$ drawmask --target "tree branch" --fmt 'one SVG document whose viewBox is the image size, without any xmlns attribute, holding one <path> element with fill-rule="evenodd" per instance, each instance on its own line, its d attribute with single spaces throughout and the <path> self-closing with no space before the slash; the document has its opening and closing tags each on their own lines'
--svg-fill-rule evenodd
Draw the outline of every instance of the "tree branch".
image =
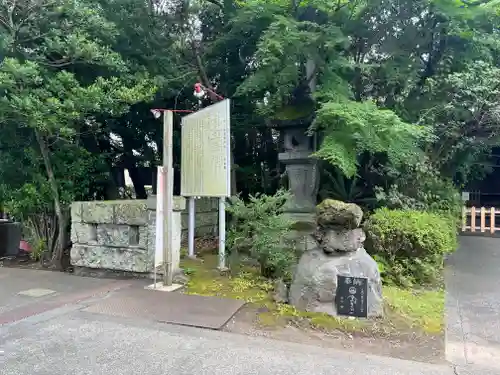
<svg viewBox="0 0 500 375">
<path fill-rule="evenodd" d="M 204 86 L 206 86 L 209 90 L 208 94 L 211 100 L 213 101 L 217 101 L 218 99 L 216 93 L 215 95 L 215 90 L 209 79 L 204 66 L 201 56 L 197 47 L 194 41 L 193 40 L 192 45 L 193 51 L 195 55 L 195 58 L 200 77 L 201 80 Z"/>
<path fill-rule="evenodd" d="M 222 4 L 216 0 L 205 0 L 208 2 L 217 6 L 222 9 L 223 9 L 223 4 Z"/>
<path fill-rule="evenodd" d="M 6 30 L 9 31 L 10 31 L 10 26 L 8 24 L 7 20 L 3 19 L 5 18 L 0 17 L 0 25 L 3 25 Z"/>
</svg>

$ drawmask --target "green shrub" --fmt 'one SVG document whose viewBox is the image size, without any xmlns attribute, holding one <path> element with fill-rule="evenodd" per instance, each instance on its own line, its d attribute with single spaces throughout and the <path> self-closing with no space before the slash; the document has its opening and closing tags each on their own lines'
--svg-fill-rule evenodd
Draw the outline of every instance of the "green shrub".
<svg viewBox="0 0 500 375">
<path fill-rule="evenodd" d="M 34 261 L 41 261 L 44 253 L 46 252 L 46 240 L 42 238 L 39 238 L 35 243 L 31 253 L 30 254 L 31 259 Z"/>
<path fill-rule="evenodd" d="M 445 254 L 452 252 L 457 248 L 457 235 L 456 224 L 451 217 L 415 210 L 392 210 L 383 208 L 375 211 L 365 223 L 364 227 L 367 235 L 366 246 L 367 250 L 379 264 L 384 282 L 391 283 L 408 287 L 414 284 L 432 284 L 440 279 Z"/>
<path fill-rule="evenodd" d="M 297 258 L 293 247 L 285 241 L 286 236 L 290 229 L 292 223 L 286 219 L 283 213 L 283 208 L 290 196 L 288 192 L 280 190 L 273 196 L 264 195 L 250 196 L 249 201 L 245 202 L 239 197 L 232 197 L 227 209 L 231 216 L 231 226 L 227 236 L 227 247 L 232 256 L 236 254 L 245 254 L 258 261 L 260 265 L 262 275 L 266 277 L 272 277 L 289 278 L 291 267 L 296 264 Z"/>
</svg>

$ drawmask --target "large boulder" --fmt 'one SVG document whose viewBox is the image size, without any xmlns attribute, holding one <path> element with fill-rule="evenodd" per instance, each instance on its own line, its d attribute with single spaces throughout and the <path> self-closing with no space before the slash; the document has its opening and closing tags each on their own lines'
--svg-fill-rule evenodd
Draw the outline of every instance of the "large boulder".
<svg viewBox="0 0 500 375">
<path fill-rule="evenodd" d="M 358 205 L 351 203 L 346 203 L 341 201 L 330 199 L 326 199 L 319 204 L 316 209 L 317 217 L 317 224 L 324 228 L 335 228 L 340 227 L 348 229 L 353 229 L 359 227 L 363 216 L 363 211 Z"/>
<path fill-rule="evenodd" d="M 319 228 L 315 235 L 317 241 L 320 248 L 327 253 L 332 253 L 337 251 L 348 252 L 355 251 L 363 247 L 363 244 L 366 238 L 365 232 L 361 228 L 351 229 L 330 229 L 326 230 Z"/>
<path fill-rule="evenodd" d="M 364 249 L 360 248 L 354 252 L 329 254 L 320 249 L 311 250 L 303 254 L 295 271 L 293 281 L 289 290 L 289 303 L 301 310 L 326 313 L 333 316 L 337 315 L 335 300 L 337 285 L 337 275 L 357 277 L 364 277 L 368 278 L 367 311 L 369 316 L 383 316 L 383 303 L 381 279 L 377 264 L 374 260 Z"/>
</svg>

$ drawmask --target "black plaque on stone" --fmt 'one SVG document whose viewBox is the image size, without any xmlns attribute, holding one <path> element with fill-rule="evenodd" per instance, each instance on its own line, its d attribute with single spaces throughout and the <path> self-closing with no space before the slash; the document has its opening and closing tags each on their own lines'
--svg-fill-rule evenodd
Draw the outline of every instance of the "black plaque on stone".
<svg viewBox="0 0 500 375">
<path fill-rule="evenodd" d="M 337 285 L 335 302 L 338 315 L 349 316 L 363 318 L 367 318 L 368 314 L 367 308 L 368 308 L 367 300 L 368 284 L 368 279 L 363 277 L 354 277 L 337 275 Z"/>
</svg>

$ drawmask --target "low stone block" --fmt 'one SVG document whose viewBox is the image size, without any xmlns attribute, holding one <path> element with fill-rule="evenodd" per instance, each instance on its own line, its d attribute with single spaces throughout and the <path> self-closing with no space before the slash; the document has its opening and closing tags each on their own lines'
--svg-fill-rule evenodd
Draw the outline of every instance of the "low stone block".
<svg viewBox="0 0 500 375">
<path fill-rule="evenodd" d="M 383 306 L 382 285 L 377 263 L 362 247 L 354 252 L 332 255 L 324 253 L 322 249 L 316 249 L 303 254 L 294 273 L 293 281 L 289 290 L 289 303 L 297 308 L 305 311 L 326 313 L 333 316 L 337 316 L 335 301 L 337 285 L 337 275 L 356 277 L 366 277 L 368 281 L 368 292 L 367 296 L 368 310 L 368 316 L 383 316 Z"/>
<path fill-rule="evenodd" d="M 71 205 L 71 222 L 82 222 L 82 202 L 73 202 Z"/>
<path fill-rule="evenodd" d="M 197 213 L 195 217 L 195 226 L 198 227 L 217 225 L 218 223 L 218 213 L 216 212 L 204 212 L 202 213 Z M 182 213 L 181 218 L 182 216 L 182 228 L 187 230 L 188 226 L 189 217 L 186 213 Z"/>
<path fill-rule="evenodd" d="M 203 197 L 205 198 L 198 199 L 196 200 L 195 205 L 196 211 L 197 213 L 216 212 L 218 211 L 218 205 L 219 201 L 218 198 L 213 198 Z"/>
<path fill-rule="evenodd" d="M 75 212 L 79 213 L 77 207 L 81 207 L 81 222 L 72 222 L 71 235 L 73 246 L 71 253 L 71 261 L 73 265 L 84 268 L 105 269 L 128 272 L 149 272 L 153 270 L 156 242 L 156 234 L 155 227 L 156 211 L 148 209 L 147 200 L 125 201 L 74 202 Z M 181 211 L 176 208 L 184 208 L 185 199 L 181 197 L 175 197 L 176 206 L 173 214 L 173 256 L 175 260 L 180 257 L 181 236 Z M 178 260 L 174 266 L 178 268 Z M 161 258 L 157 261 L 161 264 Z"/>
<path fill-rule="evenodd" d="M 136 243 L 132 240 L 131 226 L 127 225 L 107 224 L 99 224 L 97 227 L 97 244 L 102 246 L 115 247 L 135 247 L 143 249 L 147 249 L 147 237 L 148 235 L 146 226 L 138 226 L 138 242 Z"/>
<path fill-rule="evenodd" d="M 118 201 L 115 205 L 115 219 L 114 224 L 120 224 L 135 225 L 139 226 L 147 224 L 147 205 L 145 200 L 137 201 L 126 200 L 122 202 Z"/>
<path fill-rule="evenodd" d="M 184 197 L 178 196 L 174 196 L 173 199 L 173 211 L 182 211 L 186 209 L 186 201 Z M 152 195 L 147 197 L 146 203 L 149 210 L 156 210 L 157 204 L 157 197 L 156 195 Z"/>
<path fill-rule="evenodd" d="M 134 272 L 152 272 L 152 267 L 148 253 L 143 251 L 134 251 L 128 248 L 113 248 L 102 246 L 74 245 L 71 250 L 70 254 L 71 260 L 71 264 L 75 266 L 82 267 L 116 270 Z"/>
<path fill-rule="evenodd" d="M 99 202 L 95 201 L 93 202 L 81 202 L 82 206 L 82 221 L 86 223 L 114 223 L 114 207 L 115 205 L 110 202 L 103 201 Z"/>
<path fill-rule="evenodd" d="M 87 244 L 94 242 L 98 239 L 94 236 L 94 229 L 91 227 L 96 224 L 81 223 L 77 222 L 71 222 L 71 239 L 72 243 Z"/>
<path fill-rule="evenodd" d="M 156 219 L 155 217 L 156 211 L 151 211 L 151 210 L 147 212 L 149 212 L 148 219 L 148 224 L 147 228 L 148 234 L 147 241 L 148 239 L 147 245 L 148 251 L 150 251 L 153 255 L 154 257 L 156 238 Z"/>
</svg>

